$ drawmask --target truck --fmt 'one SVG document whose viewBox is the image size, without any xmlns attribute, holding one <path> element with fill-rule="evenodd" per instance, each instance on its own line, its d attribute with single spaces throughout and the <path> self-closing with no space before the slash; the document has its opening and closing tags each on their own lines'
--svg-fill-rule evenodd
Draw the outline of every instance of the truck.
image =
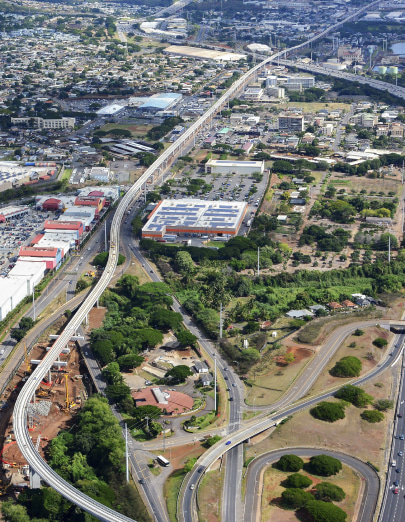
<svg viewBox="0 0 405 522">
<path fill-rule="evenodd" d="M 397 466 L 396 465 L 396 461 L 397 460 L 393 459 L 391 465 L 393 467 Z"/>
<path fill-rule="evenodd" d="M 249 219 L 246 224 L 247 227 L 250 227 L 252 223 L 253 220 L 251 219 Z"/>
</svg>

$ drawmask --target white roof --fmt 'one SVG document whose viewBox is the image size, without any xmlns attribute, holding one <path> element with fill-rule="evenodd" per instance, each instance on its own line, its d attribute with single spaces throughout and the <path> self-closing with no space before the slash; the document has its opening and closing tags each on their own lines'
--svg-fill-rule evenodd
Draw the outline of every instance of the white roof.
<svg viewBox="0 0 405 522">
<path fill-rule="evenodd" d="M 111 104 L 102 108 L 97 111 L 97 114 L 102 115 L 110 115 L 114 114 L 118 112 L 124 108 L 124 106 L 116 104 Z"/>
<path fill-rule="evenodd" d="M 39 259 L 36 261 L 23 261 L 18 259 L 13 269 L 9 271 L 8 277 L 26 277 L 28 279 L 46 270 L 46 263 Z"/>
<path fill-rule="evenodd" d="M 0 208 L 0 215 L 4 215 L 6 217 L 23 211 L 27 211 L 30 209 L 26 206 L 5 206 L 7 207 Z"/>
</svg>

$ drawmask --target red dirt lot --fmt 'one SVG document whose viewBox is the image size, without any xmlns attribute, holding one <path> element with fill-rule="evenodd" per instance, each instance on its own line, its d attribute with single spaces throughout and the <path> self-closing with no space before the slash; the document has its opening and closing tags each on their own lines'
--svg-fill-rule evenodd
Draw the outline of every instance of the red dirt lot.
<svg viewBox="0 0 405 522">
<path fill-rule="evenodd" d="M 57 435 L 59 431 L 67 428 L 74 423 L 75 412 L 79 410 L 81 404 L 87 397 L 82 378 L 85 372 L 85 366 L 81 364 L 81 356 L 74 342 L 70 342 L 69 347 L 71 351 L 69 354 L 61 354 L 60 360 L 67 362 L 67 367 L 62 367 L 62 371 L 51 371 L 51 386 L 45 379 L 37 389 L 36 402 L 43 401 L 53 402 L 48 416 L 39 415 L 35 417 L 33 427 L 30 431 L 31 437 L 35 445 L 39 434 L 41 438 L 39 448 L 40 456 L 45 457 L 49 442 Z M 15 441 L 12 423 L 12 415 L 14 403 L 24 382 L 26 364 L 24 362 L 1 398 L 7 403 L 0 416 L 0 449 L 1 455 L 0 459 L 2 465 L 0 474 L 4 484 L 10 484 L 9 472 L 11 472 L 11 484 L 16 482 L 13 477 L 22 472 L 22 468 L 26 463 Z M 51 344 L 39 343 L 34 346 L 29 355 L 29 360 L 36 359 L 43 359 L 47 353 L 46 348 Z M 68 384 L 69 402 L 76 402 L 69 412 L 64 413 L 61 409 L 65 404 L 66 388 L 65 374 L 68 376 L 67 386 Z M 16 481 L 22 482 L 22 474 Z M 6 493 L 12 493 L 9 489 Z"/>
</svg>

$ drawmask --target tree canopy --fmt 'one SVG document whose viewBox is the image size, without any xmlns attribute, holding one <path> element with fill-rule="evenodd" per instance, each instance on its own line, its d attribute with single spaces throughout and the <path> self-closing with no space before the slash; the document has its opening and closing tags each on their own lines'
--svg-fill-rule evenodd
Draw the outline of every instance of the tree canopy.
<svg viewBox="0 0 405 522">
<path fill-rule="evenodd" d="M 291 454 L 287 454 L 282 456 L 276 464 L 277 469 L 282 470 L 280 471 L 296 472 L 300 471 L 304 465 L 304 461 L 299 457 L 295 455 Z"/>
<path fill-rule="evenodd" d="M 319 455 L 311 457 L 309 462 L 307 466 L 309 471 L 314 474 L 320 476 L 329 476 L 338 474 L 342 469 L 342 463 L 337 459 L 333 457 L 326 455 Z"/>
<path fill-rule="evenodd" d="M 323 401 L 316 406 L 310 410 L 311 415 L 316 418 L 328 422 L 334 422 L 345 417 L 345 409 L 342 404 L 338 403 L 327 402 Z"/>
<path fill-rule="evenodd" d="M 346 356 L 336 362 L 335 366 L 330 370 L 330 375 L 337 377 L 355 377 L 359 376 L 362 368 L 362 364 L 360 360 L 356 357 L 352 356 Z"/>
</svg>

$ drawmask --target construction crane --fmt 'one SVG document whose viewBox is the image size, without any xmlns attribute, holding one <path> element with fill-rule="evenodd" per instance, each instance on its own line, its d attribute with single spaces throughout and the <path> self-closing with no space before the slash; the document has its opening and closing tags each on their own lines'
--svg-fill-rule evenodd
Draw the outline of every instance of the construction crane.
<svg viewBox="0 0 405 522">
<path fill-rule="evenodd" d="M 63 410 L 63 411 L 68 412 L 69 412 L 71 408 L 75 406 L 75 404 L 72 400 L 72 402 L 70 402 L 68 388 L 68 375 L 66 372 L 65 377 L 65 406 Z"/>
<path fill-rule="evenodd" d="M 31 365 L 29 361 L 26 344 L 24 341 L 25 362 L 26 364 L 26 373 L 29 374 L 31 373 Z"/>
</svg>

